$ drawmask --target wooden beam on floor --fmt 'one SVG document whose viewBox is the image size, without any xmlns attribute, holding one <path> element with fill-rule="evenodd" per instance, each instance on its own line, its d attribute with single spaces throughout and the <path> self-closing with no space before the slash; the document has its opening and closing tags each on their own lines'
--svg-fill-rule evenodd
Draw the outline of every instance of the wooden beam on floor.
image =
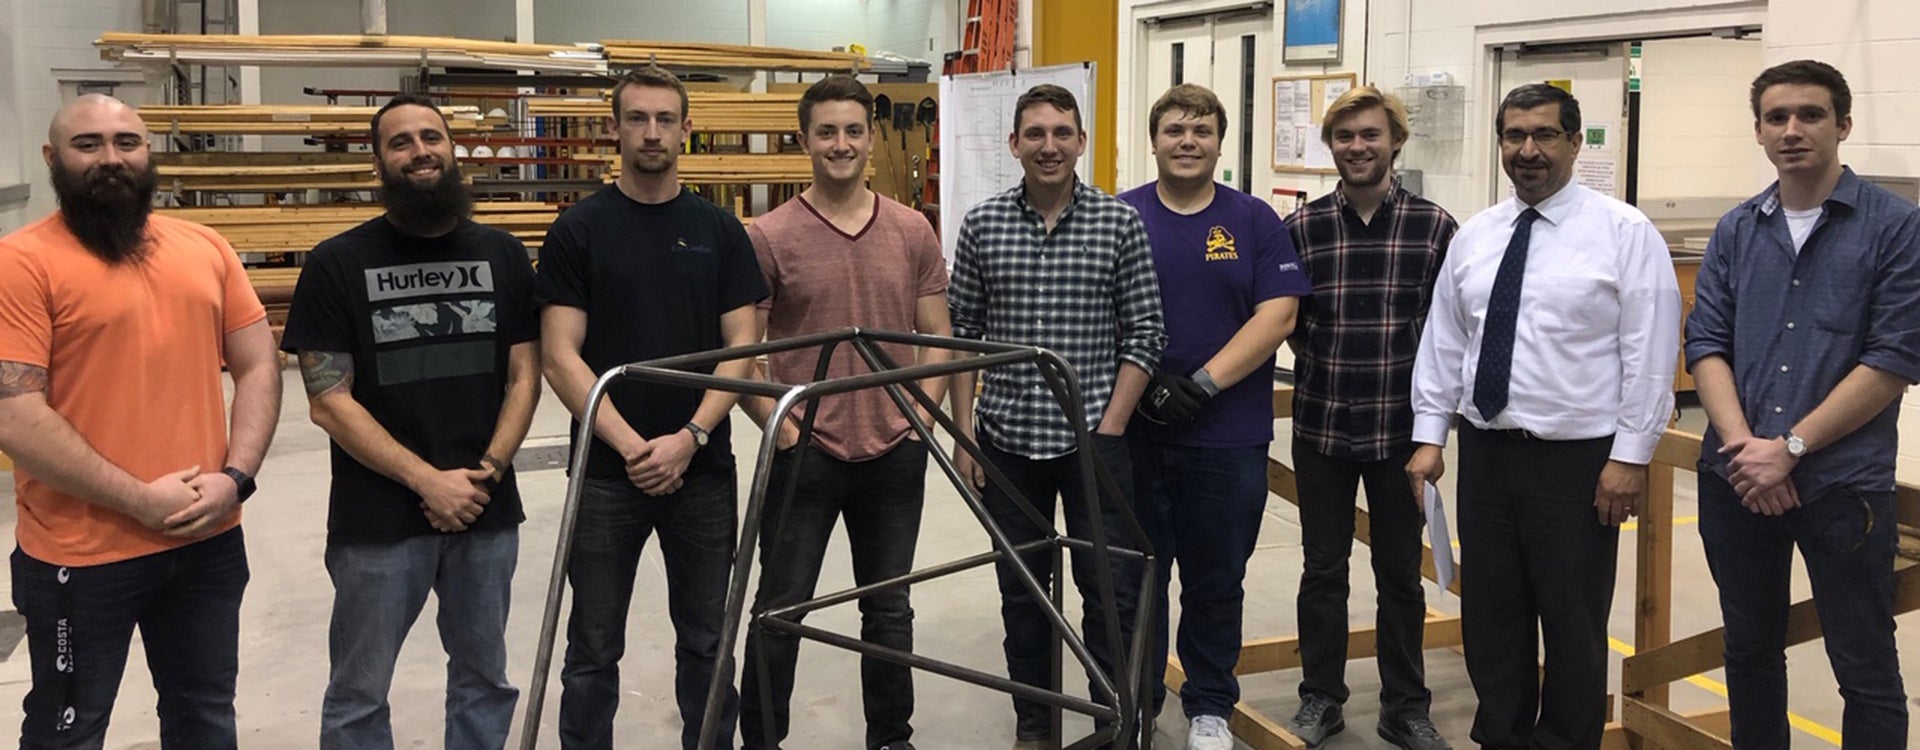
<svg viewBox="0 0 1920 750">
<path fill-rule="evenodd" d="M 1238 676 L 1298 668 L 1301 664 L 1298 636 L 1282 637 L 1244 641 L 1235 670 Z M 1461 619 L 1456 616 L 1430 616 L 1424 623 L 1423 647 L 1428 650 L 1453 647 L 1462 644 Z M 1347 656 L 1349 660 L 1375 657 L 1377 649 L 1375 628 L 1351 629 L 1348 636 Z"/>
<path fill-rule="evenodd" d="M 1732 747 L 1730 740 L 1707 729 L 1707 724 L 1723 722 L 1725 718 L 1724 709 L 1689 716 L 1627 696 L 1623 701 L 1622 721 L 1609 725 L 1601 747 L 1632 747 L 1632 740 L 1637 737 L 1639 750 L 1719 750 Z M 1696 719 L 1715 719 L 1710 722 Z"/>
<path fill-rule="evenodd" d="M 1622 691 L 1630 695 L 1643 692 L 1649 688 L 1724 667 L 1724 628 L 1715 628 L 1624 659 L 1621 679 Z M 1894 613 L 1898 615 L 1920 609 L 1920 568 L 1911 561 L 1901 559 L 1896 562 Z M 1788 610 L 1787 647 L 1818 639 L 1823 634 L 1811 599 L 1793 604 Z"/>
</svg>

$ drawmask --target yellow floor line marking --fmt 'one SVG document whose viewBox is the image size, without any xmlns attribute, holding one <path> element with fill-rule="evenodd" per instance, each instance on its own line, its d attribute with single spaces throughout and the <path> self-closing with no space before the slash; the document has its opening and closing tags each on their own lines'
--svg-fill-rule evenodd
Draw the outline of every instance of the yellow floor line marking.
<svg viewBox="0 0 1920 750">
<path fill-rule="evenodd" d="M 1831 728 L 1789 711 L 1788 716 L 1791 726 L 1816 738 L 1824 741 L 1836 747 L 1842 746 L 1842 734 Z M 1726 685 L 1703 675 L 1688 676 L 1685 681 L 1724 699 L 1728 696 Z M 1609 637 L 1609 643 L 1612 650 L 1625 656 L 1635 655 L 1634 647 L 1616 638 Z"/>
</svg>

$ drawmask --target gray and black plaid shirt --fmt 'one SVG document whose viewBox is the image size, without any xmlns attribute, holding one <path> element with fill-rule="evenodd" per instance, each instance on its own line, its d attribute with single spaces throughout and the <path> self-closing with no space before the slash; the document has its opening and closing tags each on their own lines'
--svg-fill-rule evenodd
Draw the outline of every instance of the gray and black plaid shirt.
<svg viewBox="0 0 1920 750">
<path fill-rule="evenodd" d="M 1042 216 L 1026 203 L 1024 183 L 970 208 L 961 225 L 949 292 L 953 329 L 955 336 L 1042 347 L 1066 358 L 1079 378 L 1089 429 L 1099 423 L 1107 407 L 1122 360 L 1152 373 L 1166 340 L 1161 303 L 1149 240 L 1139 216 L 1131 206 L 1077 181 L 1071 202 L 1049 234 Z M 977 406 L 977 425 L 1000 449 L 1034 459 L 1058 457 L 1073 452 L 1077 440 L 1035 366 L 1023 365 L 997 368 L 984 373 L 984 389 Z"/>
</svg>

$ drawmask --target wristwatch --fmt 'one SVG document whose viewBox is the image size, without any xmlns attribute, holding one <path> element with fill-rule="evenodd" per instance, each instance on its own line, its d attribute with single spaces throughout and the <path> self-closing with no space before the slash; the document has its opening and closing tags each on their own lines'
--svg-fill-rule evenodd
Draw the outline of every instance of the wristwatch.
<svg viewBox="0 0 1920 750">
<path fill-rule="evenodd" d="M 254 478 L 243 471 L 232 466 L 226 466 L 220 471 L 235 482 L 237 487 L 237 496 L 238 502 L 243 504 L 258 489 Z"/>
<path fill-rule="evenodd" d="M 1789 455 L 1796 459 L 1802 458 L 1807 453 L 1807 445 L 1803 439 L 1789 431 L 1784 437 L 1786 450 Z"/>
<path fill-rule="evenodd" d="M 697 447 L 702 448 L 706 447 L 709 441 L 710 434 L 694 422 L 690 421 L 684 426 L 692 435 Z"/>
</svg>

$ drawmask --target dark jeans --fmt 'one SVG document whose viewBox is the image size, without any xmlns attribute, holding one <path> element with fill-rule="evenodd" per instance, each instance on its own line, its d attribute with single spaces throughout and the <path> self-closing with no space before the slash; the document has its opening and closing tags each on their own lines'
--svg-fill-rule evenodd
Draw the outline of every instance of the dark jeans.
<svg viewBox="0 0 1920 750">
<path fill-rule="evenodd" d="M 621 693 L 618 663 L 624 653 L 627 616 L 640 555 L 647 538 L 657 530 L 667 579 L 668 613 L 675 632 L 675 695 L 683 723 L 682 746 L 690 750 L 697 744 L 708 688 L 716 668 L 720 635 L 735 546 L 737 490 L 734 469 L 689 471 L 680 490 L 667 496 L 651 497 L 624 480 L 585 479 L 567 574 L 574 595 L 567 628 L 567 646 L 561 678 L 560 735 L 563 747 L 602 750 L 614 747 L 613 721 Z M 738 697 L 729 687 L 716 747 L 731 747 Z"/>
<path fill-rule="evenodd" d="M 448 658 L 443 747 L 452 750 L 505 747 L 519 692 L 508 680 L 505 635 L 513 576 L 517 565 L 518 528 L 416 536 L 393 542 L 327 545 L 324 562 L 336 590 L 329 632 L 330 675 L 321 718 L 320 747 L 324 750 L 390 750 L 394 747 L 388 698 L 398 654 L 431 592 L 438 597 L 437 622 L 441 645 Z"/>
<path fill-rule="evenodd" d="M 1866 492 L 1836 487 L 1818 498 L 1802 497 L 1803 506 L 1775 518 L 1752 513 L 1739 504 L 1739 497 L 1725 479 L 1704 469 L 1699 472 L 1700 531 L 1719 595 L 1725 627 L 1725 655 L 1733 745 L 1763 750 L 1790 747 L 1785 650 L 1793 550 L 1798 547 L 1805 563 L 1829 659 L 1845 704 L 1841 727 L 1848 747 L 1905 748 L 1908 743 L 1908 717 L 1895 637 L 1893 563 L 1898 543 L 1892 491 Z"/>
<path fill-rule="evenodd" d="M 1615 584 L 1619 529 L 1599 522 L 1594 504 L 1599 475 L 1609 458 L 1612 437 L 1573 441 L 1549 441 L 1478 429 L 1462 420 L 1459 424 L 1458 514 L 1461 543 L 1463 637 L 1467 670 L 1480 702 L 1470 737 L 1486 748 L 1599 748 L 1607 711 L 1607 625 Z M 1545 670 L 1537 658 L 1544 640 Z"/>
<path fill-rule="evenodd" d="M 906 440 L 882 456 L 859 462 L 845 462 L 811 447 L 777 453 L 769 477 L 769 500 L 762 513 L 760 553 L 761 573 L 753 608 L 755 614 L 813 598 L 828 543 L 838 519 L 845 519 L 855 584 L 862 586 L 911 572 L 924 501 L 927 450 L 921 442 Z M 787 736 L 799 643 L 798 636 L 749 630 L 742 680 L 741 734 L 745 748 L 777 748 Z M 874 748 L 911 739 L 914 696 L 911 668 L 871 657 L 861 658 L 862 695 L 867 724 L 866 747 Z M 912 612 L 907 587 L 898 587 L 860 598 L 862 641 L 910 653 L 913 647 Z M 776 497 L 785 490 L 797 459 L 802 466 L 793 500 L 782 508 Z"/>
<path fill-rule="evenodd" d="M 1349 629 L 1349 565 L 1355 533 L 1357 489 L 1364 480 L 1370 523 L 1370 561 L 1376 585 L 1376 649 L 1381 682 L 1380 704 L 1383 716 L 1397 718 L 1428 715 L 1432 695 L 1424 684 L 1423 638 L 1425 604 L 1420 572 L 1425 520 L 1419 498 L 1410 497 L 1405 468 L 1413 445 L 1400 446 L 1382 460 L 1360 461 L 1329 457 L 1297 442 L 1293 447 L 1305 560 L 1296 606 L 1303 675 L 1299 690 L 1302 697 L 1318 693 L 1344 705 L 1350 694 L 1345 678 Z"/>
<path fill-rule="evenodd" d="M 1089 541 L 1093 534 L 1077 453 L 1049 459 L 1032 459 L 998 450 L 982 432 L 979 442 L 987 458 L 1046 519 L 1054 519 L 1057 495 L 1065 515 L 1067 536 Z M 1011 680 L 1045 689 L 1052 685 L 1054 629 L 1042 611 L 1047 604 L 1034 600 L 1007 562 L 995 564 L 1006 636 L 1003 643 Z M 1097 666 L 1111 676 L 1117 685 L 1123 679 L 1118 660 L 1123 654 L 1112 654 L 1108 646 L 1106 614 L 1099 595 L 1093 552 L 1074 548 L 1069 555 L 1074 581 L 1083 602 L 1081 634 Z M 1052 531 L 1037 527 L 998 486 L 990 482 L 982 494 L 985 507 L 1013 545 L 1048 537 Z M 1140 594 L 1140 566 L 1117 557 L 1111 570 L 1123 650 L 1130 643 Z M 1132 503 L 1132 475 L 1126 439 L 1095 434 L 1092 440 L 1125 496 L 1120 502 Z M 1045 739 L 1051 731 L 1051 708 L 1042 703 L 1014 698 L 1017 739 Z M 1110 546 L 1133 547 L 1117 503 L 1101 497 L 1102 523 Z M 1052 587 L 1052 554 L 1044 548 L 1021 556 L 1045 591 Z M 1106 698 L 1093 690 L 1093 700 L 1106 704 Z"/>
<path fill-rule="evenodd" d="M 134 627 L 139 628 L 158 698 L 161 747 L 170 749 L 213 750 L 237 747 L 234 707 L 239 610 L 250 573 L 241 529 L 236 529 L 178 548 L 110 564 L 65 568 L 34 559 L 16 547 L 11 560 L 14 605 L 25 620 L 33 683 L 24 703 L 20 748 L 102 748 L 125 666 Z"/>
<path fill-rule="evenodd" d="M 1241 648 L 1245 572 L 1256 543 L 1267 496 L 1267 445 L 1238 448 L 1208 448 L 1174 445 L 1135 435 L 1131 442 L 1137 509 L 1158 561 L 1152 597 L 1152 628 L 1142 669 L 1151 691 L 1144 701 L 1149 716 L 1156 716 L 1164 702 L 1169 633 L 1169 585 L 1173 566 L 1177 561 L 1182 585 L 1182 609 L 1176 645 L 1187 678 L 1180 692 L 1184 715 L 1230 717 L 1241 693 L 1234 670 Z"/>
</svg>

